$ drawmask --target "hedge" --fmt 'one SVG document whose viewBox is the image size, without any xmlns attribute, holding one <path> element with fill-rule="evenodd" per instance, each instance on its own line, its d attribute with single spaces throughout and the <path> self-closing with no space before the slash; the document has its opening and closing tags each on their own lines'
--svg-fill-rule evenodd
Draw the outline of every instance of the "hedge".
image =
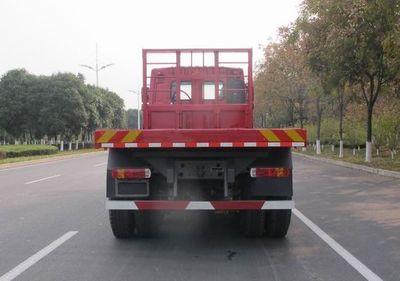
<svg viewBox="0 0 400 281">
<path fill-rule="evenodd" d="M 44 155 L 54 154 L 58 152 L 58 151 L 57 147 L 49 145 L 0 145 L 0 159 L 3 158 L 8 158 L 23 157 L 27 156 Z"/>
</svg>

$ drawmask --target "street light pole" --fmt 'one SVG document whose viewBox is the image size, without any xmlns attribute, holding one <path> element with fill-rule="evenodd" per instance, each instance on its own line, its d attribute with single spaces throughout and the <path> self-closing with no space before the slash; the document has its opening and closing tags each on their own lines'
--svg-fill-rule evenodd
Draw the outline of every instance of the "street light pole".
<svg viewBox="0 0 400 281">
<path fill-rule="evenodd" d="M 133 90 L 129 90 L 129 92 L 131 92 L 137 94 L 137 109 L 138 107 L 137 112 L 137 128 L 140 129 L 140 96 L 139 92 Z"/>
<path fill-rule="evenodd" d="M 98 71 L 99 73 L 98 66 L 98 45 L 96 41 L 96 84 L 97 88 L 99 84 L 98 83 Z"/>
<path fill-rule="evenodd" d="M 95 67 L 88 65 L 80 64 L 80 66 L 87 68 L 91 70 L 95 71 L 96 75 L 96 85 L 98 88 L 99 84 L 99 74 L 98 76 L 99 71 L 100 71 L 110 66 L 114 65 L 113 63 L 107 64 L 100 67 L 98 65 L 98 45 L 96 42 L 96 56 Z"/>
</svg>

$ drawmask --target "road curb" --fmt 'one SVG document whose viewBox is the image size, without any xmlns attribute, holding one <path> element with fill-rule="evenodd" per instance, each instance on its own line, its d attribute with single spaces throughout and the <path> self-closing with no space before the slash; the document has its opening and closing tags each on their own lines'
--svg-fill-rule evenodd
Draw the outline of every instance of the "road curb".
<svg viewBox="0 0 400 281">
<path fill-rule="evenodd" d="M 389 177 L 400 178 L 400 172 L 393 171 L 382 169 L 364 166 L 363 165 L 355 164 L 337 160 L 329 159 L 330 158 L 321 157 L 311 156 L 296 152 L 293 152 L 294 155 L 302 157 L 313 160 L 319 161 L 336 165 L 353 169 L 365 171 L 371 173 Z"/>
</svg>

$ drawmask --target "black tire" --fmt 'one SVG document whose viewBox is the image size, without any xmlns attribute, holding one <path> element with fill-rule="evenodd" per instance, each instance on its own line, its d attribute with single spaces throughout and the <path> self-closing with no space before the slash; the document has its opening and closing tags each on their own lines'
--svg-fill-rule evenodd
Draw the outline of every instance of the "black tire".
<svg viewBox="0 0 400 281">
<path fill-rule="evenodd" d="M 281 238 L 285 237 L 288 231 L 290 223 L 291 217 L 291 210 L 267 210 L 266 213 L 265 232 L 267 237 L 276 238 Z"/>
<path fill-rule="evenodd" d="M 134 213 L 133 211 L 125 210 L 110 210 L 109 213 L 109 218 L 112 231 L 115 237 L 120 239 L 124 239 L 133 237 L 135 233 L 135 222 Z"/>
<path fill-rule="evenodd" d="M 150 237 L 155 236 L 157 228 L 156 227 L 155 213 L 151 211 L 135 211 L 136 232 L 137 235 L 141 237 Z"/>
<path fill-rule="evenodd" d="M 241 220 L 242 230 L 244 235 L 250 237 L 258 237 L 263 235 L 265 230 L 265 211 L 257 210 L 244 210 L 246 211 L 241 211 Z"/>
</svg>

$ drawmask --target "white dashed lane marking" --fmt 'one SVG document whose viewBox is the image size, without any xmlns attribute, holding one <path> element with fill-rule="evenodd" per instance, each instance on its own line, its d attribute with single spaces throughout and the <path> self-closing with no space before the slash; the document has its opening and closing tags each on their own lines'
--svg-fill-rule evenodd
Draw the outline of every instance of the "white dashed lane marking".
<svg viewBox="0 0 400 281">
<path fill-rule="evenodd" d="M 14 279 L 50 253 L 78 233 L 78 231 L 69 231 L 50 244 L 33 255 L 21 263 L 5 274 L 0 277 L 0 281 L 10 281 Z"/>
<path fill-rule="evenodd" d="M 55 175 L 39 179 L 31 181 L 24 183 L 27 185 L 43 181 L 54 178 L 61 176 L 62 175 L 59 174 Z"/>
</svg>

